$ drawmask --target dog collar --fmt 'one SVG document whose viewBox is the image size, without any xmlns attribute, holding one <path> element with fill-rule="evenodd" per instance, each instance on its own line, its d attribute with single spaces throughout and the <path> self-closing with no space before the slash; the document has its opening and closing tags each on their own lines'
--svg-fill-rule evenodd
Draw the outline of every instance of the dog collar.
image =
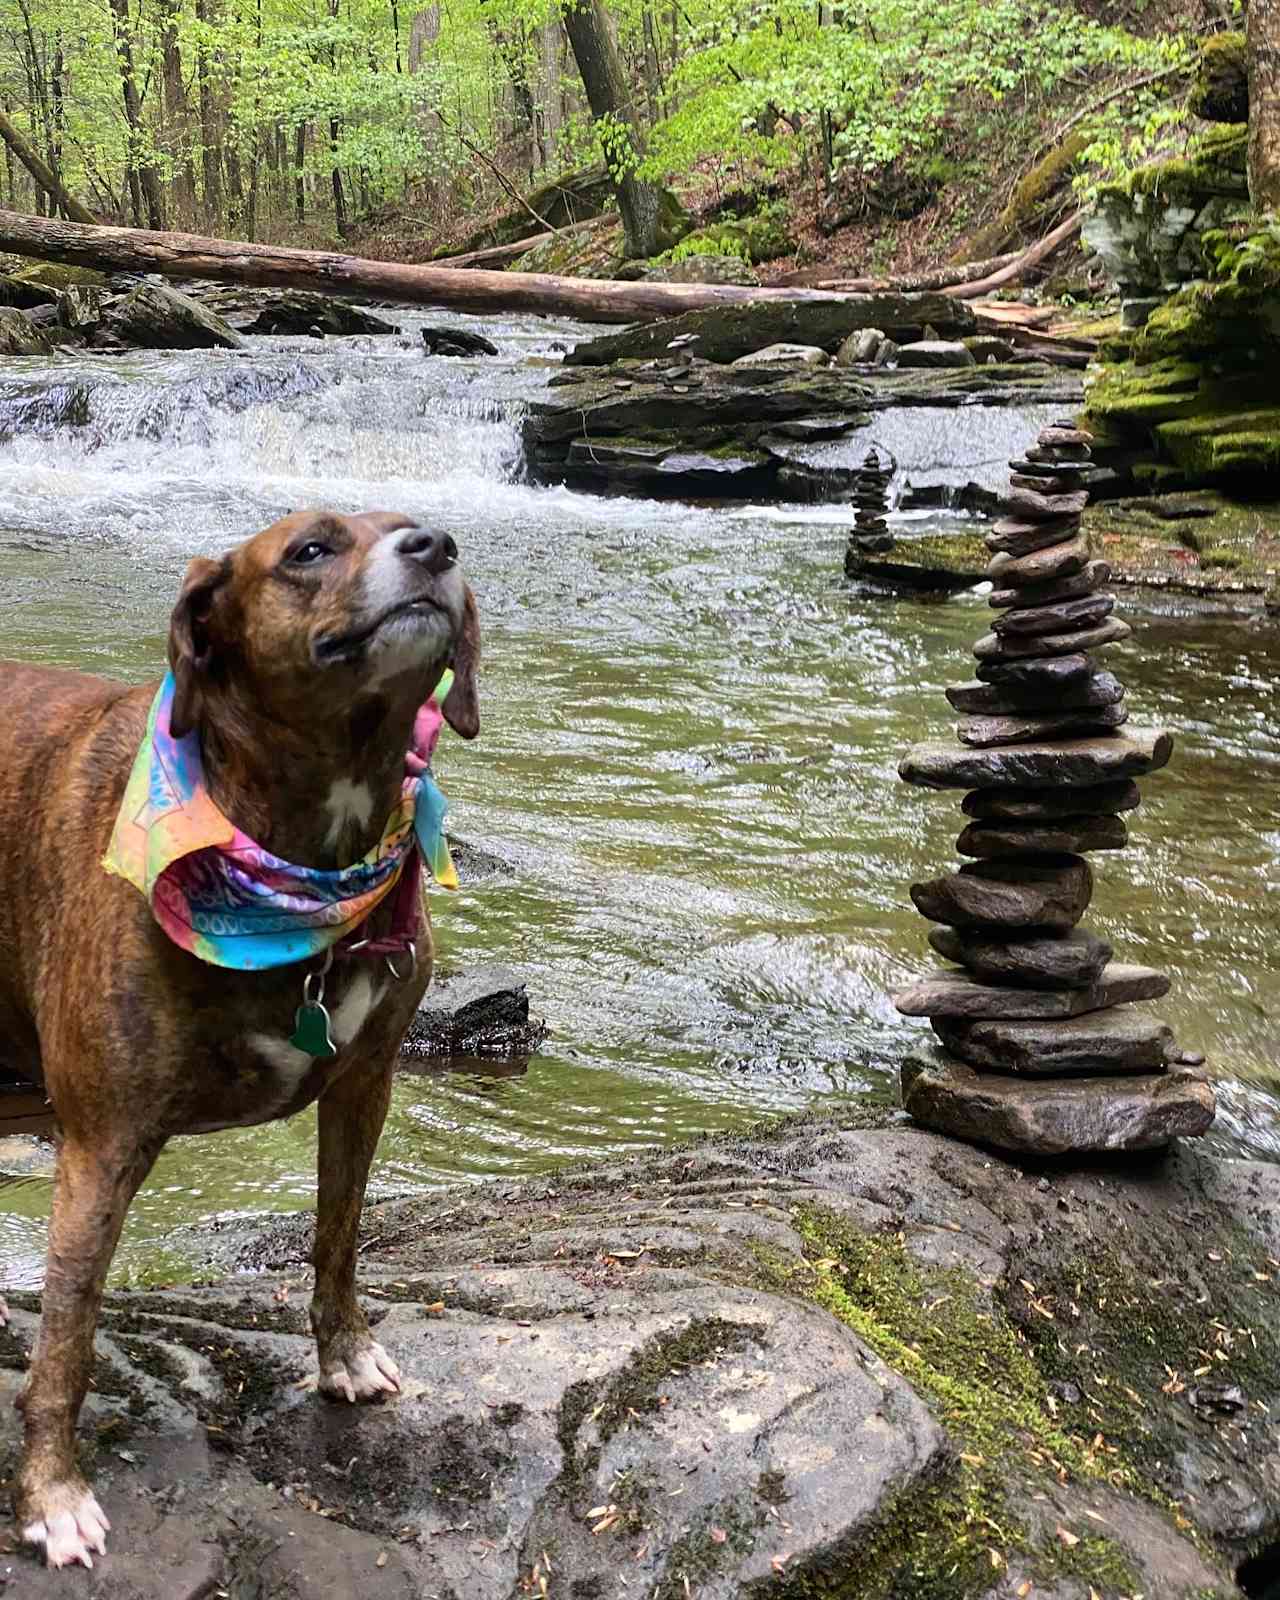
<svg viewBox="0 0 1280 1600">
<path fill-rule="evenodd" d="M 443 721 L 437 698 L 448 692 L 448 674 L 417 715 L 401 795 L 377 843 L 360 862 L 332 871 L 290 864 L 254 842 L 221 813 L 208 792 L 198 734 L 174 738 L 169 722 L 175 686 L 171 672 L 163 681 L 152 703 L 145 737 L 136 756 L 103 865 L 107 872 L 127 880 L 145 896 L 158 923 L 173 942 L 208 964 L 243 970 L 261 970 L 305 961 L 355 933 L 408 870 L 416 879 L 419 850 L 438 884 L 456 889 L 457 877 L 444 833 L 445 798 L 428 773 L 429 762 Z"/>
</svg>

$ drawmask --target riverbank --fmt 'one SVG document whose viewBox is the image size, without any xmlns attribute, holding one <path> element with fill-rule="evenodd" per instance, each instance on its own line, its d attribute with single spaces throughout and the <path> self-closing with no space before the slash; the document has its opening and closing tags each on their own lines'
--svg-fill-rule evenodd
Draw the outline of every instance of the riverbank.
<svg viewBox="0 0 1280 1600">
<path fill-rule="evenodd" d="M 1084 1169 L 1026 1169 L 865 1110 L 598 1167 L 564 1167 L 526 1184 L 502 1182 L 367 1208 L 360 1253 L 365 1306 L 407 1378 L 401 1399 L 357 1412 L 306 1393 L 307 1216 L 207 1232 L 201 1248 L 219 1286 L 108 1296 L 88 1428 L 101 1497 L 114 1529 L 111 1555 L 77 1581 L 88 1598 L 179 1600 L 217 1591 L 346 1596 L 701 1596 L 840 1594 L 850 1600 L 1159 1595 L 1164 1600 L 1240 1596 L 1235 1570 L 1271 1547 L 1280 1526 L 1280 1489 L 1273 1476 L 1280 1348 L 1275 1347 L 1280 1169 L 1181 1149 L 1164 1158 Z M 14 1329 L 0 1337 L 0 1391 L 13 1391 L 35 1324 L 36 1298 L 14 1295 Z M 10 1553 L 0 1571 L 26 1600 L 59 1594 L 66 1580 Z M 17 1417 L 0 1405 L 0 1473 L 12 1467 Z"/>
</svg>

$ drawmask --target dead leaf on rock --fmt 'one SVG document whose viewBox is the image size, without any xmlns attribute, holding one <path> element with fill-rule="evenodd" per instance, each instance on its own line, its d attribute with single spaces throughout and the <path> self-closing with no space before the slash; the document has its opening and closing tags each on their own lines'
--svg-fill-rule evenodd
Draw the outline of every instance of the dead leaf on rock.
<svg viewBox="0 0 1280 1600">
<path fill-rule="evenodd" d="M 1079 1543 L 1079 1537 L 1060 1525 L 1056 1530 L 1056 1536 L 1065 1547 L 1069 1548 L 1073 1547 Z"/>
</svg>

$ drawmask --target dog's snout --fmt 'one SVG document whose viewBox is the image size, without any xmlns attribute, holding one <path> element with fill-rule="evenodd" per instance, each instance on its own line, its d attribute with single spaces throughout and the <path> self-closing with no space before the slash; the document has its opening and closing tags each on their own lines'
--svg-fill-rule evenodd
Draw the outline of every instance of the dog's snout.
<svg viewBox="0 0 1280 1600">
<path fill-rule="evenodd" d="M 397 547 L 399 553 L 415 560 L 431 573 L 436 574 L 446 571 L 457 562 L 458 552 L 454 539 L 448 533 L 442 534 L 425 528 L 414 527 L 400 536 Z"/>
</svg>

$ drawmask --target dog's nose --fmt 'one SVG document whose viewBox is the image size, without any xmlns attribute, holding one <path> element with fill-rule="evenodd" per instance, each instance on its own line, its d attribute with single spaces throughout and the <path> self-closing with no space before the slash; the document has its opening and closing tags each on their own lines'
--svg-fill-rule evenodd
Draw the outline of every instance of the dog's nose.
<svg viewBox="0 0 1280 1600">
<path fill-rule="evenodd" d="M 426 528 L 416 527 L 407 530 L 400 536 L 397 547 L 400 554 L 410 557 L 419 563 L 431 574 L 444 573 L 456 563 L 458 554 L 457 546 L 451 535 L 437 533 Z"/>
</svg>

